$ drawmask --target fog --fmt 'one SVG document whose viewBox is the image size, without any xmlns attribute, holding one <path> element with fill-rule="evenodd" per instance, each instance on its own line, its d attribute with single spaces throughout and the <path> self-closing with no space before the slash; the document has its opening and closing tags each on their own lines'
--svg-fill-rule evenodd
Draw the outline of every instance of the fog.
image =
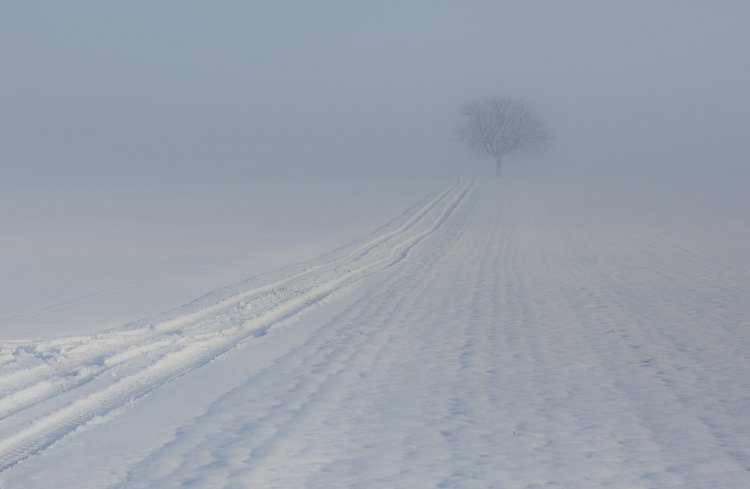
<svg viewBox="0 0 750 489">
<path fill-rule="evenodd" d="M 111 2 L 98 1 L 36 2 L 7 0 L 0 7 L 0 170 L 4 181 L 107 180 L 242 180 L 272 176 L 452 176 L 493 171 L 455 141 L 458 107 L 468 99 L 490 96 L 522 97 L 534 104 L 556 134 L 555 147 L 544 156 L 510 163 L 510 173 L 593 174 L 746 174 L 750 124 L 749 2 L 649 1 L 610 2 L 588 1 L 450 2 L 446 1 L 320 2 L 169 1 Z"/>
</svg>

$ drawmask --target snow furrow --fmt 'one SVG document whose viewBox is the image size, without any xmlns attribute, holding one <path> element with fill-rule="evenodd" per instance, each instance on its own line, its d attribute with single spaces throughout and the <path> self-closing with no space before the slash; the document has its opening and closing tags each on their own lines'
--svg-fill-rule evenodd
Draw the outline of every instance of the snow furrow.
<svg viewBox="0 0 750 489">
<path fill-rule="evenodd" d="M 416 298 L 429 301 L 429 289 L 404 287 L 415 280 L 416 276 L 402 276 L 400 267 L 389 274 L 385 292 L 374 297 L 366 295 L 353 302 L 299 348 L 292 350 L 208 407 L 206 412 L 188 426 L 180 429 L 174 438 L 130 470 L 124 482 L 116 487 L 131 487 L 146 476 L 150 487 L 171 487 L 186 479 L 200 487 L 226 487 L 233 478 L 244 478 L 256 467 L 262 468 L 267 458 L 272 457 L 277 445 L 296 430 L 321 401 L 329 396 L 342 377 L 360 378 L 384 348 L 391 345 L 391 338 L 380 328 L 385 328 L 384 318 L 400 317 L 409 312 Z M 440 237 L 430 240 L 430 248 L 419 253 L 418 282 L 424 281 L 423 275 L 433 276 L 437 270 L 423 265 L 426 256 L 431 262 L 441 259 L 444 244 L 454 242 L 456 232 L 462 228 L 467 206 L 462 205 L 460 214 L 451 221 L 450 229 L 441 229 Z M 226 407 L 249 395 L 247 391 L 262 391 L 266 389 L 279 393 L 272 396 L 250 396 L 252 401 L 244 403 L 245 409 L 235 413 Z M 231 432 L 216 429 L 217 418 L 224 424 L 232 426 Z M 254 480 L 240 484 L 249 487 L 264 485 Z M 248 440 L 253 440 L 252 448 L 247 448 Z M 348 401 L 342 400 L 340 406 L 348 406 Z M 397 290 L 409 290 L 401 295 Z M 309 425 L 318 426 L 314 420 Z"/>
<path fill-rule="evenodd" d="M 433 195 L 389 227 L 304 267 L 266 281 L 275 286 L 194 320 L 161 331 L 131 329 L 131 343 L 99 357 L 80 370 L 106 368 L 106 374 L 0 419 L 0 460 L 7 468 L 0 478 L 9 487 L 103 487 L 128 489 L 162 487 L 518 487 L 711 487 L 748 488 L 748 391 L 748 284 L 746 260 L 731 269 L 718 264 L 729 262 L 740 244 L 701 238 L 707 231 L 690 220 L 651 220 L 630 193 L 564 188 L 553 182 L 519 181 L 460 186 Z M 49 366 L 86 349 L 90 339 L 77 337 L 21 346 L 25 355 Z M 40 380 L 5 398 L 15 407 L 56 387 Z M 683 236 L 691 237 L 685 247 L 673 246 Z"/>
<path fill-rule="evenodd" d="M 158 343 L 166 347 L 172 346 L 171 333 L 199 328 L 203 319 L 211 317 L 215 320 L 223 316 L 225 321 L 234 320 L 234 315 L 225 314 L 242 303 L 242 313 L 249 312 L 259 307 L 252 301 L 263 302 L 263 296 L 281 290 L 293 290 L 308 279 L 318 280 L 321 273 L 336 273 L 336 268 L 362 260 L 389 240 L 407 233 L 447 198 L 455 193 L 461 183 L 457 182 L 437 192 L 393 230 L 376 234 L 363 243 L 357 243 L 345 255 L 325 263 L 304 267 L 302 271 L 275 281 L 240 292 L 195 310 L 161 322 L 137 329 L 128 328 L 110 331 L 88 338 L 79 337 L 49 341 L 38 344 L 15 346 L 16 353 L 30 350 L 32 354 L 53 357 L 33 367 L 0 374 L 0 390 L 4 395 L 0 402 L 0 420 L 28 406 L 90 381 L 119 363 L 113 360 L 121 355 L 152 353 Z M 42 390 L 37 384 L 55 387 Z M 210 328 L 215 329 L 218 325 L 212 324 Z"/>
<path fill-rule="evenodd" d="M 469 193 L 473 183 L 447 188 L 395 230 L 376 237 L 353 250 L 344 257 L 324 265 L 308 269 L 291 277 L 235 296 L 152 329 L 161 334 L 155 337 L 148 332 L 140 339 L 138 332 L 125 331 L 126 342 L 114 341 L 116 348 L 108 344 L 113 335 L 103 337 L 104 346 L 95 344 L 98 337 L 85 346 L 96 353 L 97 362 L 92 370 L 58 389 L 67 392 L 116 365 L 130 362 L 141 355 L 161 348 L 162 341 L 169 350 L 152 363 L 125 375 L 113 383 L 105 383 L 86 395 L 58 407 L 7 435 L 0 443 L 0 472 L 29 456 L 41 451 L 72 431 L 96 417 L 105 415 L 157 388 L 167 382 L 214 359 L 248 338 L 265 334 L 274 324 L 293 317 L 318 304 L 335 292 L 353 284 L 372 274 L 405 260 L 415 246 L 442 226 Z M 9 418 L 23 406 L 45 397 L 49 391 L 42 382 L 50 382 L 42 375 L 31 375 L 31 382 L 18 382 L 25 387 L 16 391 L 6 407 Z M 170 341 L 165 341 L 167 331 L 172 334 L 178 326 L 185 330 Z M 63 368 L 64 375 L 76 362 L 72 362 Z M 134 347 L 133 338 L 146 340 Z"/>
</svg>

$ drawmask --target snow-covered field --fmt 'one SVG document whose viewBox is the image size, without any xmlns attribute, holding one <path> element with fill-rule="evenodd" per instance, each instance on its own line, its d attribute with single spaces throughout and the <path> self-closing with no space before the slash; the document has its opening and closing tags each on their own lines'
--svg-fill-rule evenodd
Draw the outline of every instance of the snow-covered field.
<svg viewBox="0 0 750 489">
<path fill-rule="evenodd" d="M 0 323 L 3 339 L 34 339 L 102 331 L 172 309 L 213 290 L 314 257 L 360 237 L 394 217 L 440 183 L 427 180 L 286 180 L 244 183 L 124 184 L 0 185 Z"/>
<path fill-rule="evenodd" d="M 269 217 L 263 260 L 243 262 L 257 243 L 239 238 L 253 232 L 236 209 L 213 229 L 201 219 L 185 238 L 186 261 L 165 266 L 176 235 L 144 244 L 150 259 L 119 252 L 81 274 L 96 282 L 109 266 L 117 278 L 109 286 L 70 279 L 71 294 L 58 301 L 21 305 L 0 320 L 4 339 L 0 352 L 0 481 L 3 487 L 295 487 L 418 488 L 750 487 L 750 227 L 750 201 L 741 182 L 683 183 L 516 178 L 493 182 L 458 181 L 441 185 L 410 182 L 378 190 L 376 183 L 344 193 L 299 194 L 278 214 L 303 213 L 287 225 Z M 61 277 L 64 272 L 43 271 L 34 257 L 56 247 L 27 241 L 2 257 L 18 281 L 31 272 L 27 287 L 40 297 L 53 298 L 44 276 Z M 210 276 L 165 297 L 161 315 L 142 299 L 175 280 L 185 281 L 204 264 Z M 112 314 L 126 326 L 105 330 L 107 307 L 93 307 L 100 296 L 112 303 L 130 300 L 139 316 Z M 28 336 L 14 326 L 21 317 L 42 317 Z M 13 279 L 3 278 L 3 302 L 13 309 Z M 79 328 L 71 319 L 79 308 L 88 311 L 88 325 Z M 231 228 L 230 241 L 201 241 Z M 174 303 L 212 291 L 176 310 Z M 157 233 L 165 217 L 148 217 Z M 86 264 L 88 251 L 71 261 Z M 210 215 L 224 215 L 223 203 Z"/>
</svg>

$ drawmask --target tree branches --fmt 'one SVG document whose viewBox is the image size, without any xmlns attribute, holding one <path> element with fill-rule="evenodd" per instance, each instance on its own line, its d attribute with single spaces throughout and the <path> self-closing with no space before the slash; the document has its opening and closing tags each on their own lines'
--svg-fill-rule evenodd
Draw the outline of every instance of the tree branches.
<svg viewBox="0 0 750 489">
<path fill-rule="evenodd" d="M 551 144 L 552 136 L 541 119 L 530 104 L 522 100 L 516 100 L 502 97 L 470 101 L 459 110 L 463 120 L 457 131 L 458 138 L 464 142 L 469 148 L 494 156 L 499 163 L 506 154 L 516 152 L 534 152 L 544 150 Z"/>
</svg>

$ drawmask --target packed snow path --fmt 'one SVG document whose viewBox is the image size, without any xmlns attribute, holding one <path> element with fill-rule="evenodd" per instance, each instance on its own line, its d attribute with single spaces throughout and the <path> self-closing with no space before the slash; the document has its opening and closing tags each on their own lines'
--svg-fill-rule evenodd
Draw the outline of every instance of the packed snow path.
<svg viewBox="0 0 750 489">
<path fill-rule="evenodd" d="M 518 185 L 459 183 L 438 190 L 375 234 L 314 261 L 205 298 L 161 319 L 92 336 L 4 345 L 0 357 L 0 480 L 8 487 L 417 487 L 504 488 L 559 487 L 750 487 L 750 334 L 750 276 L 743 246 L 750 246 L 750 229 L 728 219 L 720 230 L 668 224 L 654 216 L 642 220 L 629 204 L 583 199 L 522 182 Z"/>
</svg>

